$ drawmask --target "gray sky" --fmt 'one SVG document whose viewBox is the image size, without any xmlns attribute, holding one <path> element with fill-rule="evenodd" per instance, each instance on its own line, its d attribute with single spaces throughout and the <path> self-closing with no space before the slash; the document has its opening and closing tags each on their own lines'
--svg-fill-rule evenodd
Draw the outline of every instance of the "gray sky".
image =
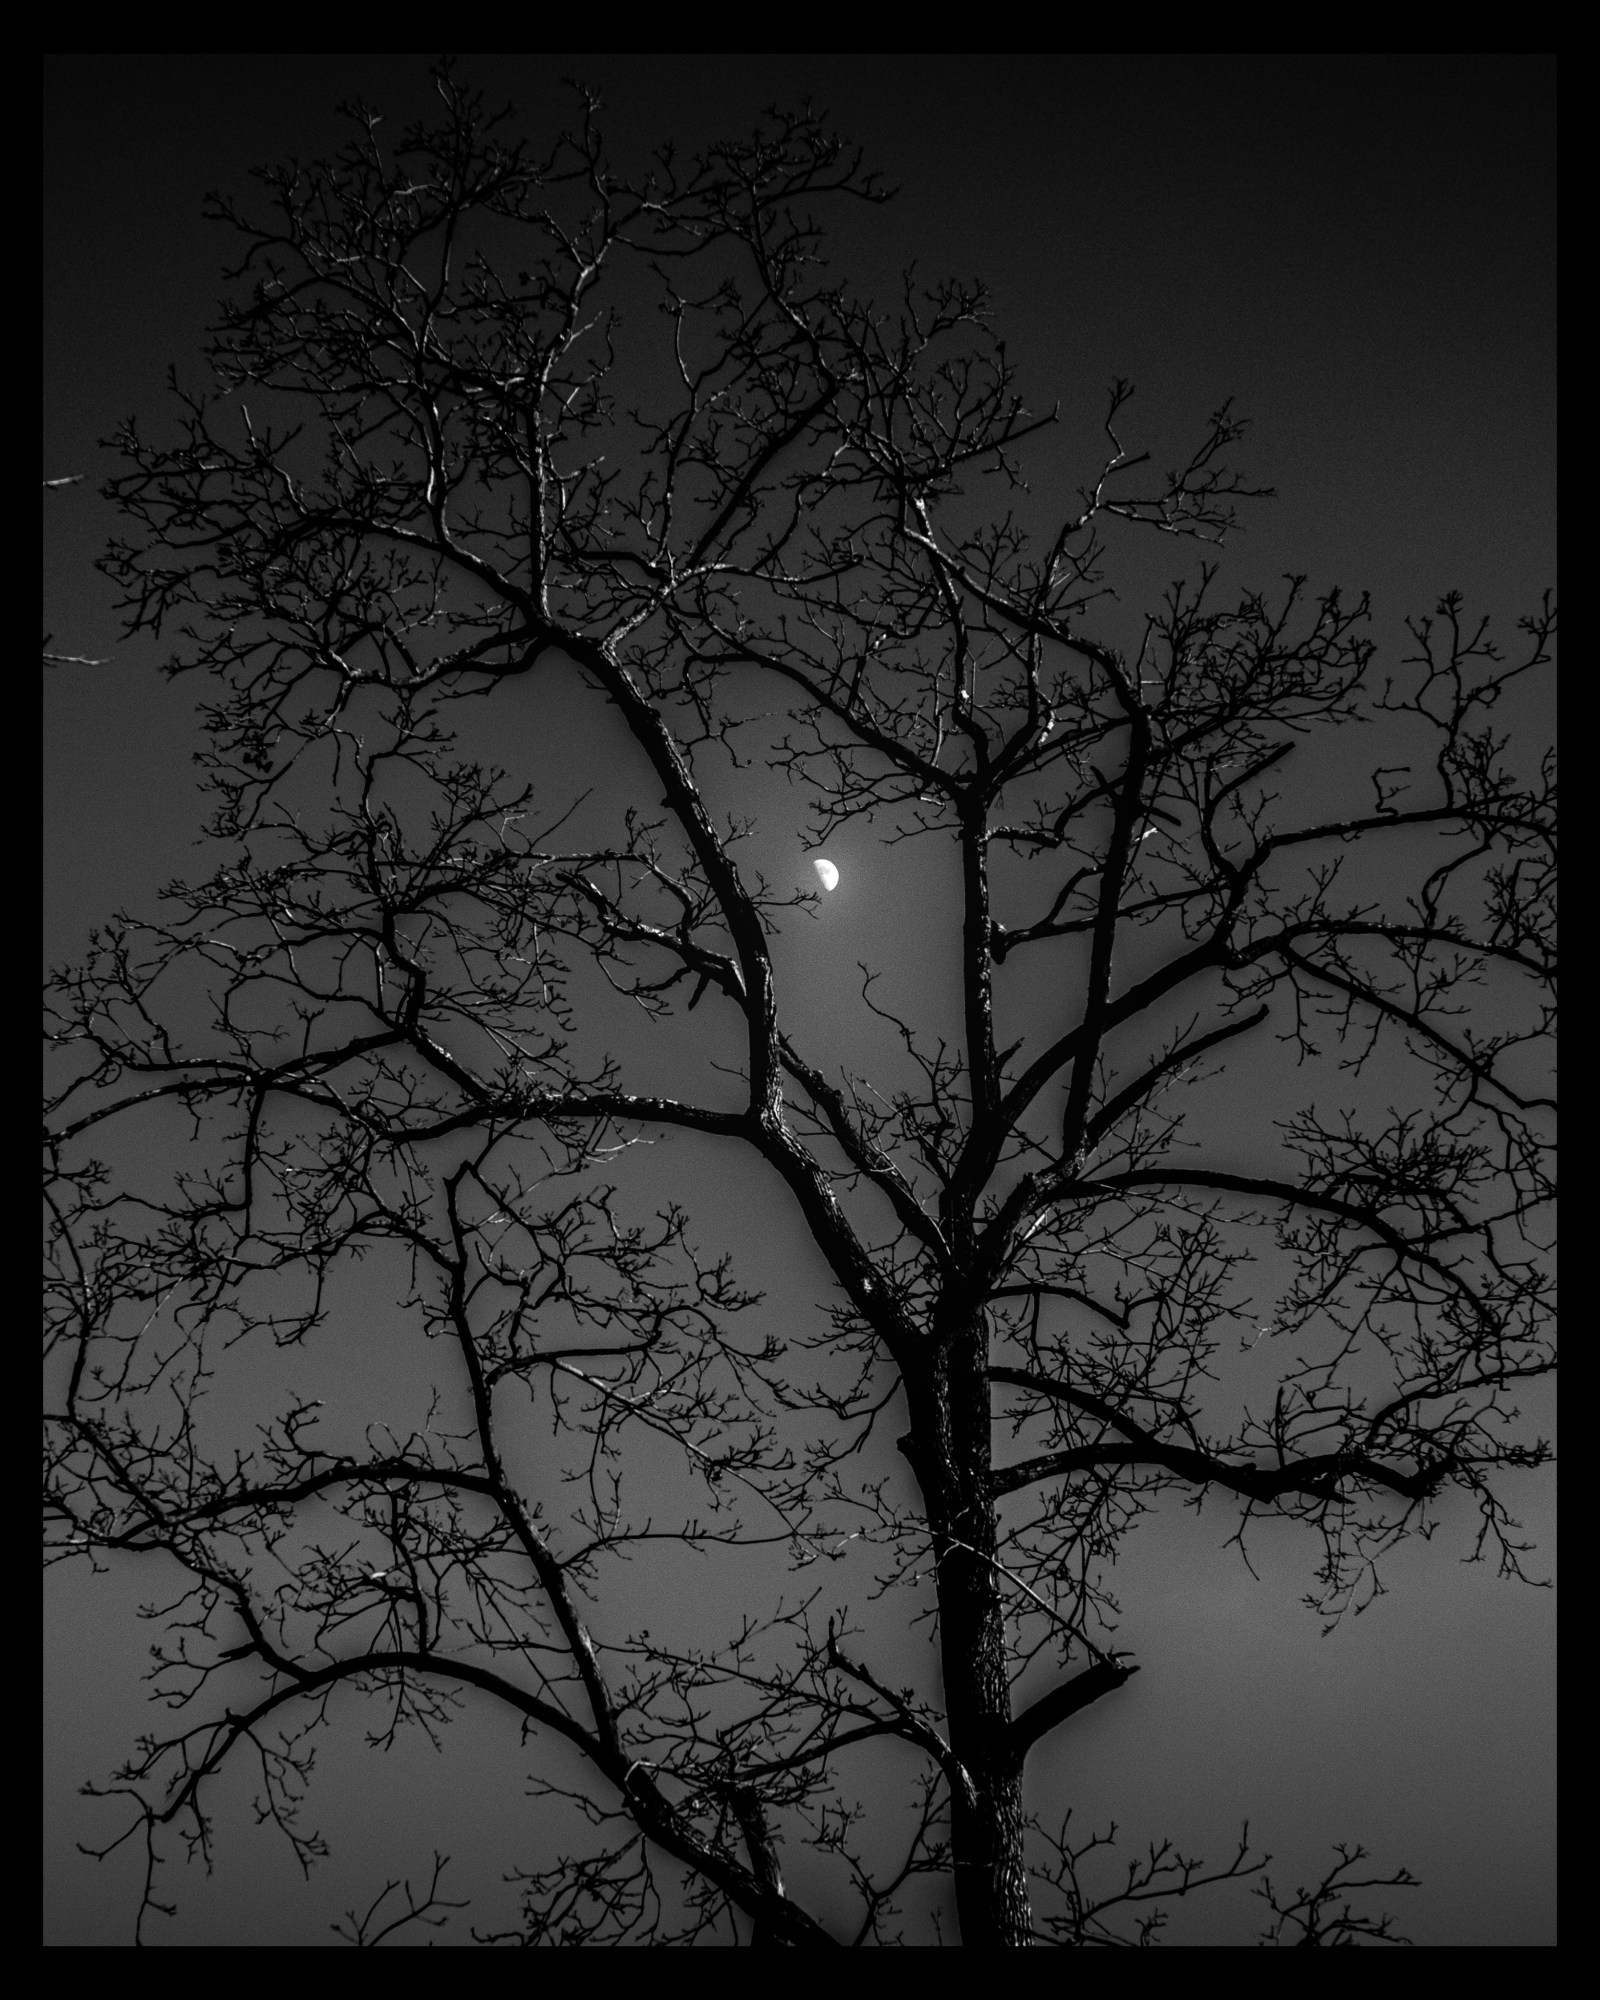
<svg viewBox="0 0 1600 2000">
<path fill-rule="evenodd" d="M 1105 385 L 1116 374 L 1138 384 L 1131 429 L 1172 457 L 1227 395 L 1254 419 L 1243 462 L 1282 497 L 1253 513 L 1225 574 L 1269 586 L 1290 569 L 1373 593 L 1380 642 L 1453 585 L 1506 629 L 1553 580 L 1553 70 L 1543 58 L 593 56 L 466 56 L 463 72 L 543 127 L 566 114 L 560 78 L 594 81 L 626 150 L 748 128 L 766 103 L 812 97 L 903 193 L 843 235 L 839 266 L 887 291 L 900 265 L 984 277 L 1032 400 L 1062 402 L 1064 476 L 1088 469 Z M 1315 1554 L 1306 1537 L 1269 1529 L 1253 1545 L 1256 1579 L 1222 1546 L 1232 1516 L 1210 1505 L 1131 1538 L 1115 1580 L 1141 1676 L 1063 1731 L 1045 1754 L 1079 1825 L 1115 1818 L 1135 1847 L 1160 1836 L 1221 1860 L 1245 1816 L 1288 1878 L 1309 1879 L 1335 1840 L 1362 1840 L 1385 1868 L 1407 1864 L 1424 1885 L 1390 1900 L 1418 1944 L 1552 1944 L 1552 1593 L 1498 1583 L 1487 1565 L 1463 1566 L 1472 1524 L 1463 1512 L 1391 1564 L 1390 1594 L 1326 1639 L 1300 1602 Z M 46 497 L 46 621 L 59 651 L 111 657 L 108 667 L 57 669 L 46 681 L 47 957 L 75 955 L 91 922 L 194 865 L 193 686 L 156 678 L 151 648 L 118 640 L 107 585 L 88 566 L 113 524 L 92 488 L 110 469 L 95 442 L 130 412 L 157 418 L 167 364 L 191 371 L 227 244 L 198 218 L 208 188 L 239 189 L 248 165 L 328 150 L 336 100 L 360 93 L 401 122 L 426 89 L 418 57 L 52 57 L 47 69 L 46 478 L 85 471 L 86 485 Z M 515 1730 L 493 1715 L 466 1715 L 441 1759 L 410 1744 L 388 1760 L 366 1752 L 353 1700 L 344 1732 L 326 1740 L 315 1815 L 335 1854 L 307 1883 L 250 1817 L 247 1785 L 232 1780 L 213 1877 L 189 1871 L 161 1942 L 321 1945 L 344 1907 L 449 1851 L 458 1895 L 525 1860 Z M 47 1943 L 127 1943 L 137 1889 L 131 1856 L 97 1867 L 73 1851 L 111 1823 L 75 1786 L 119 1760 L 140 1728 L 146 1578 L 54 1575 L 47 1595 Z M 801 1009 L 820 1030 L 845 987 L 832 977 L 871 945 L 917 975 L 904 878 L 845 846 Z M 772 1285 L 807 1269 L 781 1205 L 686 1145 L 668 1166 L 747 1248 L 741 1272 Z M 1511 1488 L 1545 1575 L 1553 1565 L 1552 1481 L 1541 1472 Z M 1222 1899 L 1170 1942 L 1241 1942 L 1243 1911 Z M 777 810 L 766 834 L 779 866 L 788 828 Z M 436 1941 L 468 1943 L 464 1921 Z"/>
</svg>

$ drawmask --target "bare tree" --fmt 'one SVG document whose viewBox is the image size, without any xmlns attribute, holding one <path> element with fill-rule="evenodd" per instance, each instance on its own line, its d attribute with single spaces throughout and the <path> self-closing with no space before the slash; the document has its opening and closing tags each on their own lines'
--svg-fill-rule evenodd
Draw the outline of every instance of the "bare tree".
<svg viewBox="0 0 1600 2000">
<path fill-rule="evenodd" d="M 526 1876 L 521 1943 L 933 1943 L 948 1895 L 965 1945 L 1147 1943 L 1170 1895 L 1262 1868 L 1249 1843 L 1213 1870 L 1159 1845 L 1106 1891 L 1083 1872 L 1097 1845 L 1024 1802 L 1029 1753 L 1138 1670 L 1115 1637 L 1106 1563 L 1142 1514 L 1209 1494 L 1321 1537 L 1315 1601 L 1331 1617 L 1374 1589 L 1381 1556 L 1466 1494 L 1503 1572 L 1522 1573 L 1499 1475 L 1548 1456 L 1515 1420 L 1515 1386 L 1550 1370 L 1547 1254 L 1553 775 L 1518 766 L 1490 711 L 1552 651 L 1548 599 L 1509 660 L 1451 597 L 1382 670 L 1361 601 L 1307 587 L 1227 598 L 1208 557 L 1131 623 L 1104 581 L 1118 535 L 1219 543 L 1253 490 L 1229 463 L 1242 424 L 1226 405 L 1167 476 L 1123 443 L 1128 388 L 1111 392 L 1102 463 L 1052 519 L 1022 469 L 1050 463 L 1053 416 L 1028 414 L 978 291 L 954 283 L 862 304 L 829 273 L 818 216 L 879 191 L 809 114 L 634 178 L 611 165 L 589 103 L 576 130 L 540 156 L 442 71 L 440 121 L 388 150 L 370 113 L 333 163 L 267 172 L 264 220 L 216 205 L 242 245 L 205 392 L 184 394 L 175 442 L 123 432 L 117 578 L 131 631 L 171 635 L 171 673 L 207 676 L 215 868 L 149 921 L 118 919 L 52 987 L 49 1543 L 53 1557 L 175 1559 L 159 1686 L 179 1713 L 110 1783 L 147 1852 L 146 1911 L 171 1839 L 206 1848 L 208 1785 L 231 1759 L 258 1761 L 263 1805 L 306 1862 L 320 1850 L 299 1816 L 309 1743 L 340 1687 L 435 1735 L 464 1697 L 510 1709 L 553 1794 L 558 1740 L 582 1759 L 589 1845 Z M 926 950 L 958 999 L 954 1037 L 865 973 L 861 1000 L 898 1052 L 869 1078 L 809 1041 L 785 993 L 785 950 L 822 899 L 751 866 L 728 776 L 803 801 L 813 851 L 851 829 L 949 854 L 952 912 Z M 802 1342 L 779 1340 L 694 1201 L 640 1203 L 636 1142 L 676 1128 L 729 1151 L 793 1205 L 830 1288 Z M 1393 1939 L 1354 1849 L 1292 1900 L 1265 1886 L 1275 1944 Z M 731 1567 L 749 1611 L 694 1645 L 639 1623 L 674 1547 Z M 506 772 L 483 750 L 558 698 L 593 704 L 597 769 Z M 426 1355 L 433 1402 L 410 1429 L 364 1423 L 350 1380 Z M 1304 1104 L 1237 1087 L 1220 1124 L 1201 1077 L 1249 1071 L 1284 1042 L 1316 1083 Z M 278 1355 L 346 1352 L 344 1406 L 271 1395 Z M 868 1811 L 861 1778 L 891 1740 L 921 1761 L 903 1805 Z M 1267 1407 L 1242 1400 L 1225 1365 L 1245 1329 L 1280 1358 Z M 920 1682 L 875 1655 L 894 1620 L 937 1630 Z M 824 1558 L 848 1548 L 873 1585 L 849 1602 Z"/>
</svg>

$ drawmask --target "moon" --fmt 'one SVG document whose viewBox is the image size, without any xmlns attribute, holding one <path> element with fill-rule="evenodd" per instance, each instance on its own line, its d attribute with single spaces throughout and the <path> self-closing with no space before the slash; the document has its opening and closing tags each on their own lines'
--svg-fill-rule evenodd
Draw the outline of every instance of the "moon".
<svg viewBox="0 0 1600 2000">
<path fill-rule="evenodd" d="M 837 886 L 840 878 L 838 869 L 832 862 L 824 858 L 816 858 L 812 864 L 824 890 L 831 893 Z"/>
</svg>

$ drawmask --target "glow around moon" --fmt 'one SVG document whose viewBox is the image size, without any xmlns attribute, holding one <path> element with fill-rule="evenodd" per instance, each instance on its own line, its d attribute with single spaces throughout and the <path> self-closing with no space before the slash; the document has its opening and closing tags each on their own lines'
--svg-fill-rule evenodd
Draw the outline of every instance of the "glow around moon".
<svg viewBox="0 0 1600 2000">
<path fill-rule="evenodd" d="M 839 879 L 839 871 L 832 862 L 824 858 L 818 858 L 813 861 L 812 865 L 824 890 L 831 892 L 837 887 Z"/>
</svg>

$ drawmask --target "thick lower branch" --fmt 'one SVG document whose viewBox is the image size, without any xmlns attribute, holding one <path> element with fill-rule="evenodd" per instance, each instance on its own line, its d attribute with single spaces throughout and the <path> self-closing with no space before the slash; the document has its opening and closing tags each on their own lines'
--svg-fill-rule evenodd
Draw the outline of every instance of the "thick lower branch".
<svg viewBox="0 0 1600 2000">
<path fill-rule="evenodd" d="M 1450 1452 L 1409 1474 L 1384 1465 L 1364 1453 L 1348 1451 L 1306 1457 L 1273 1467 L 1258 1467 L 1229 1461 L 1197 1448 L 1164 1441 L 1102 1398 L 1024 1370 L 996 1366 L 989 1370 L 989 1380 L 1029 1390 L 1084 1412 L 1122 1432 L 1122 1442 L 1104 1440 L 1035 1457 L 991 1473 L 991 1492 L 997 1497 L 1043 1480 L 1107 1465 L 1158 1466 L 1199 1484 L 1218 1484 L 1251 1499 L 1268 1502 L 1296 1492 L 1323 1499 L 1332 1497 L 1342 1479 L 1357 1478 L 1417 1501 L 1429 1496 L 1458 1464 Z"/>
<path fill-rule="evenodd" d="M 1074 1714 L 1126 1683 L 1140 1669 L 1132 1662 L 1125 1664 L 1113 1657 L 1102 1659 L 1036 1701 L 1012 1722 L 1008 1742 L 1019 1766 L 1034 1743 Z"/>
<path fill-rule="evenodd" d="M 777 1942 L 797 1946 L 833 1946 L 837 1941 L 784 1893 L 775 1869 L 769 1879 L 760 1868 L 748 1869 L 710 1846 L 683 1823 L 647 1769 L 639 1761 L 629 1762 L 558 1708 L 470 1661 L 445 1661 L 432 1654 L 394 1652 L 335 1662 L 315 1670 L 290 1667 L 291 1685 L 274 1690 L 245 1714 L 228 1716 L 224 1738 L 158 1817 L 174 1818 L 203 1776 L 219 1767 L 232 1745 L 275 1709 L 337 1683 L 368 1675 L 399 1672 L 460 1681 L 499 1698 L 527 1718 L 559 1733 L 581 1750 L 620 1791 L 640 1831 L 674 1857 L 708 1878 Z"/>
</svg>

